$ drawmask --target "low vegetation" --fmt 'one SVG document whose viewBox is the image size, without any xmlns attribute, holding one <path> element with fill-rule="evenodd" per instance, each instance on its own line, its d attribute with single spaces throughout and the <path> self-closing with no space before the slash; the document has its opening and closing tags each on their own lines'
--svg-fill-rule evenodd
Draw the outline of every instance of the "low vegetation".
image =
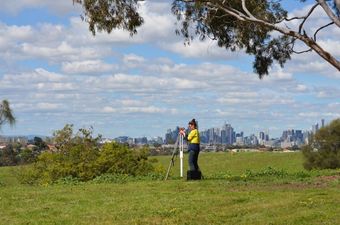
<svg viewBox="0 0 340 225">
<path fill-rule="evenodd" d="M 303 148 L 303 153 L 306 159 L 304 163 L 304 167 L 309 170 L 312 169 L 331 169 L 340 168 L 340 118 L 332 121 L 329 125 L 322 128 L 314 135 L 310 141 L 310 143 Z"/>
<path fill-rule="evenodd" d="M 81 129 L 74 135 L 72 125 L 66 125 L 63 129 L 55 132 L 54 137 L 57 148 L 55 152 L 47 151 L 40 154 L 32 165 L 24 167 L 20 174 L 20 179 L 22 183 L 33 184 L 50 184 L 56 182 L 61 179 L 83 181 L 88 181 L 103 175 L 117 175 L 121 174 L 131 176 L 146 176 L 150 173 L 155 172 L 155 168 L 148 160 L 148 153 L 146 149 L 130 149 L 128 146 L 114 143 L 109 143 L 99 146 L 98 141 L 101 136 L 93 137 L 92 130 Z"/>
</svg>

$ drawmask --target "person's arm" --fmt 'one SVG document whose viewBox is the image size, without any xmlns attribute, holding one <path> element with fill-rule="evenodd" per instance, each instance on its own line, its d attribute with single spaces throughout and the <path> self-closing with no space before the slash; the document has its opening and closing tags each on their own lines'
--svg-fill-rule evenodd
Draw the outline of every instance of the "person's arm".
<svg viewBox="0 0 340 225">
<path fill-rule="evenodd" d="M 188 141 L 191 141 L 197 134 L 196 130 L 192 130 L 189 134 L 187 138 Z"/>
</svg>

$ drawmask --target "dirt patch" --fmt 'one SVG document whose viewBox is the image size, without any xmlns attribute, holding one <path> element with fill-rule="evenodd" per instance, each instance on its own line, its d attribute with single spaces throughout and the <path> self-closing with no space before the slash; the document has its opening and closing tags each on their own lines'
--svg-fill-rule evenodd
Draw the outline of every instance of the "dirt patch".
<svg viewBox="0 0 340 225">
<path fill-rule="evenodd" d="M 315 188 L 325 188 L 328 184 L 329 183 L 315 182 L 310 183 L 300 182 L 302 183 L 299 182 L 295 183 L 280 184 L 273 186 L 276 187 L 277 189 L 300 190 Z"/>
<path fill-rule="evenodd" d="M 322 176 L 318 177 L 315 179 L 315 183 L 322 184 L 327 184 L 331 182 L 340 180 L 340 175 L 332 175 L 328 176 Z"/>
</svg>

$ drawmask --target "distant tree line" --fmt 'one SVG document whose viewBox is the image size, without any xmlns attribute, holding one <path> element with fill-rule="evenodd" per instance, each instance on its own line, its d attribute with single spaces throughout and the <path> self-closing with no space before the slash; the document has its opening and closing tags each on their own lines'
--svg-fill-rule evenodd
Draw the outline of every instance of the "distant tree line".
<svg viewBox="0 0 340 225">
<path fill-rule="evenodd" d="M 13 166 L 27 164 L 35 162 L 35 161 L 40 153 L 48 149 L 48 147 L 46 143 L 42 138 L 38 137 L 34 137 L 33 141 L 31 143 L 31 147 L 25 146 L 24 146 L 20 143 L 13 143 L 9 144 L 4 148 L 0 151 L 0 166 Z"/>
</svg>

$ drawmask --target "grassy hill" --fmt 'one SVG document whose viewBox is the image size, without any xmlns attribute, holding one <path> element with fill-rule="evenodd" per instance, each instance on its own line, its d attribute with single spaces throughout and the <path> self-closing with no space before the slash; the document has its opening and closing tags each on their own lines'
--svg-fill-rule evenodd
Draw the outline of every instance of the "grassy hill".
<svg viewBox="0 0 340 225">
<path fill-rule="evenodd" d="M 172 172 L 171 180 L 165 181 L 156 181 L 150 180 L 115 183 L 75 183 L 44 186 L 29 186 L 19 184 L 13 175 L 19 168 L 0 168 L 0 224 L 201 224 L 331 224 L 340 224 L 340 170 L 305 171 L 302 166 L 302 154 L 296 153 L 202 153 L 199 158 L 199 163 L 206 179 L 201 181 L 189 182 L 178 178 L 179 171 L 178 158 Z M 170 156 L 155 157 L 163 167 L 167 168 Z"/>
</svg>

